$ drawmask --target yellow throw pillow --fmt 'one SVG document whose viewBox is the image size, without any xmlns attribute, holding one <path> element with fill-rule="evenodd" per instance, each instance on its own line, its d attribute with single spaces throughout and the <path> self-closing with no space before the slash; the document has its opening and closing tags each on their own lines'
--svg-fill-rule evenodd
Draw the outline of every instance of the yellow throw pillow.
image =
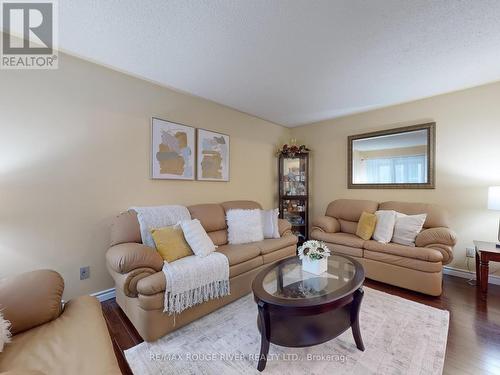
<svg viewBox="0 0 500 375">
<path fill-rule="evenodd" d="M 358 223 L 356 235 L 364 240 L 370 240 L 375 230 L 377 219 L 376 215 L 365 212 L 363 212 Z"/>
<path fill-rule="evenodd" d="M 157 229 L 152 229 L 151 232 L 157 250 L 164 260 L 168 262 L 172 262 L 178 259 L 188 256 L 193 255 L 193 253 L 190 247 L 186 241 L 182 230 L 180 226 L 176 225 Z"/>
</svg>

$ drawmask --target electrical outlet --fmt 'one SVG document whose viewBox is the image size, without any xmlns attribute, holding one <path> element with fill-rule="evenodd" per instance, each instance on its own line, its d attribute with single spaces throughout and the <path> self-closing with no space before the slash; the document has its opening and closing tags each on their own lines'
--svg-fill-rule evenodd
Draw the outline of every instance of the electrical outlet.
<svg viewBox="0 0 500 375">
<path fill-rule="evenodd" d="M 475 248 L 473 247 L 467 247 L 466 250 L 466 257 L 470 258 L 474 258 L 475 256 Z"/>
<path fill-rule="evenodd" d="M 90 278 L 90 268 L 89 266 L 85 266 L 80 268 L 80 280 L 84 280 Z"/>
</svg>

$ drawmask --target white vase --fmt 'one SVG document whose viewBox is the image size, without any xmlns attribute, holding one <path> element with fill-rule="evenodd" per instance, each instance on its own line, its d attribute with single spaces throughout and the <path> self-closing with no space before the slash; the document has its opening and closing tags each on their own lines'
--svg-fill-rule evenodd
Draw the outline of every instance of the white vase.
<svg viewBox="0 0 500 375">
<path fill-rule="evenodd" d="M 302 269 L 307 272 L 317 275 L 320 275 L 328 270 L 328 262 L 327 258 L 323 258 L 319 260 L 312 260 L 308 257 L 304 257 L 302 260 Z"/>
</svg>

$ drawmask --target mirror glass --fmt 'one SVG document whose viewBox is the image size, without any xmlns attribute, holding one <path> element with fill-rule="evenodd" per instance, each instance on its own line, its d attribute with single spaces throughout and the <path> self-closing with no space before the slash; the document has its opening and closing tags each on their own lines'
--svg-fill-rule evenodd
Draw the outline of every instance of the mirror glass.
<svg viewBox="0 0 500 375">
<path fill-rule="evenodd" d="M 350 151 L 351 185 L 361 185 L 373 187 L 382 187 L 390 185 L 401 187 L 412 187 L 412 185 L 422 187 L 432 187 L 431 165 L 430 161 L 432 148 L 429 143 L 431 142 L 430 132 L 432 128 L 428 128 L 397 132 L 391 131 L 387 134 L 373 133 L 376 135 L 355 136 L 350 138 Z"/>
</svg>

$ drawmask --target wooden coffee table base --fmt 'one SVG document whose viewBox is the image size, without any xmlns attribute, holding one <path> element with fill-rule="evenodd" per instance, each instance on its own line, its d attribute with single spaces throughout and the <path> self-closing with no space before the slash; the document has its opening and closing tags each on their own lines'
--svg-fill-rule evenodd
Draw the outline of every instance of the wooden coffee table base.
<svg viewBox="0 0 500 375">
<path fill-rule="evenodd" d="M 258 326 L 261 333 L 261 346 L 258 367 L 258 371 L 263 371 L 266 366 L 270 343 L 287 347 L 306 347 L 320 344 L 337 337 L 351 327 L 357 348 L 361 351 L 365 350 L 360 331 L 359 322 L 359 313 L 364 291 L 360 288 L 345 297 L 327 305 L 300 307 L 294 307 L 271 305 L 257 299 L 258 313 Z"/>
</svg>

